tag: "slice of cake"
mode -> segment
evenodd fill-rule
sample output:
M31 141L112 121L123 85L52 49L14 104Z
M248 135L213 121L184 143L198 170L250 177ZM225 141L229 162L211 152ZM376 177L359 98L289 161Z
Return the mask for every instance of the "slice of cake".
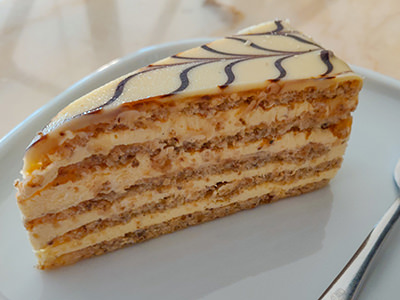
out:
M68 264L187 227L290 196L297 195L323 187L338 172L350 133L352 120L351 113L356 107L362 79L351 71L348 65L308 37L295 30L287 22L275 21L248 28L236 34L162 60L117 79L80 98L61 111L37 136L26 150L22 180L16 182L18 203L41 270Z

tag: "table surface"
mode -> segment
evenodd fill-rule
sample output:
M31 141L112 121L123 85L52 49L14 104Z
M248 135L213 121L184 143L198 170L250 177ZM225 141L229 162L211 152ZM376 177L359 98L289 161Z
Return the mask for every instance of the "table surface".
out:
M24 1L2 0L0 7L0 138L36 110L75 82L112 60L150 45L190 38L224 36L251 25L273 19L289 19L296 28L308 34L325 47L334 50L335 54L350 63L371 69L400 80L400 57L397 52L400 46L400 3L396 0L381 0L378 5L376 0L337 0L333 1L309 0L302 1L254 0L199 0L195 1L173 0L114 0L36 0Z

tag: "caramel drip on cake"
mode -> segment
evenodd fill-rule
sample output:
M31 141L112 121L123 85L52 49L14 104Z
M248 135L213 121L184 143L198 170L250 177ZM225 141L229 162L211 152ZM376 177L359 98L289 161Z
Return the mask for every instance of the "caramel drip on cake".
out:
M362 81L341 59L286 23L278 20L248 28L234 35L182 52L116 79L73 102L59 113L33 140L25 154L22 180L16 182L18 204L24 218L24 224L39 262L38 268L46 269L65 265L187 227L280 199L308 192L323 187L334 177L341 165L351 130L352 114L357 105Z

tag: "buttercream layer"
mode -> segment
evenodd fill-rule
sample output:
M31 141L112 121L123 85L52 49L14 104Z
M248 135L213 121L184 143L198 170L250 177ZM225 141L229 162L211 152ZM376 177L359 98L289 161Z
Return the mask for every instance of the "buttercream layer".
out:
M262 152L275 153L300 147L309 143L333 145L336 141L340 143L342 139L347 137L350 132L349 124L344 119L344 129L345 135L338 138L336 130L319 129L304 131L291 131L285 134L271 144L269 139L264 139L238 146L218 151L186 152L175 155L172 149L162 152L160 156L153 158L148 154L138 154L135 159L141 163L129 164L122 168L111 168L96 170L89 170L87 175L75 182L70 181L60 185L51 187L24 201L23 205L19 205L26 219L29 220L76 205L81 202L94 198L97 194L112 191L119 193L123 192L137 181L147 178L162 176L188 168L197 168L203 165L209 165L236 157L244 156ZM51 202L43 200L52 198Z
M43 218L34 220L29 224L30 237L34 249L39 249L46 246L48 242L60 235L89 223L104 219L112 218L114 216L138 209L150 203L156 203L160 200L160 205L169 199L194 199L207 196L209 200L224 196L228 190L237 188L236 184L243 179L263 176L270 181L277 181L282 180L282 175L287 173L295 174L297 169L311 168L315 168L326 162L336 161L342 157L346 148L346 144L341 144L331 148L328 152L308 161L276 162L256 163L249 169L221 172L223 173L197 178L188 178L177 185L175 184L159 187L145 191L133 189L126 192L120 195L113 193L110 198L106 195L98 197L98 201L92 201L88 207L90 209L79 213L79 209L74 209L69 212L65 212L65 218L59 217L55 214L53 218Z
M192 203L196 201L224 202L229 198L239 194L244 191L266 183L286 183L295 181L301 179L314 176L320 172L339 168L342 161L341 157L310 167L305 167L301 166L295 170L285 170L281 172L273 172L250 177L243 178L232 182L220 182L215 186L206 186L207 190L202 190L192 198L188 197L174 197L166 198L161 201L151 201L139 207L111 217L97 220L70 231L49 241L47 245L54 247L75 239L80 239L92 233L99 232L105 228L116 226L127 223L139 216L144 216L148 214L160 213L164 211L178 207L187 203Z
M156 224L158 224L177 217L209 209L221 207L234 203L239 203L255 197L260 197L265 194L271 193L275 195L284 195L286 191L294 188L298 188L314 182L318 182L322 180L328 180L334 177L338 169L331 169L306 178L287 183L275 183L267 182L242 191L237 195L228 198L223 201L210 202L206 200L198 201L191 203L185 203L179 206L166 211L147 214L141 216L137 216L129 222L111 227L107 227L99 232L92 233L87 235L82 238L69 241L56 246L49 246L36 252L40 262L47 257L56 257L66 253L74 251L88 247L92 245L118 237L130 232Z

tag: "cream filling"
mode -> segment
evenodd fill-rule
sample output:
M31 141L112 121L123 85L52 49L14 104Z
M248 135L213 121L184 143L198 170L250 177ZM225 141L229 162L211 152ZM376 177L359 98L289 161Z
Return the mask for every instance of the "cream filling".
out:
M218 201L210 202L206 200L193 203L186 203L178 207L161 212L139 216L127 223L107 228L99 232L92 233L78 240L74 240L55 246L50 246L44 249L39 250L35 252L41 264L45 263L46 261L64 254L79 250L104 241L108 241L121 236L127 233L136 231L136 230L167 221L180 216L205 210L211 208L215 208L225 206L235 202L242 202L254 197L258 197L268 193L274 193L279 195L283 195L287 191L293 188L300 187L314 182L318 182L324 179L330 179L334 177L338 169L331 169L331 170L287 184L283 184L267 182L246 190L237 195L231 197L226 201Z
M234 184L239 180L276 172L289 171L295 172L298 168L313 168L324 162L329 161L343 156L347 144L343 144L335 146L326 154L309 161L306 161L300 164L276 162L267 164L263 167L241 171L240 173L233 171L225 172L227 173L213 175L199 180L197 179L186 182L181 185L179 190L177 186L172 186L167 190L160 192L156 190L147 191L143 193L130 195L122 201L114 204L106 211L94 209L82 214L76 215L56 223L46 223L35 226L30 234L30 239L34 249L39 249L46 246L48 242L59 236L67 232L99 219L106 219L111 217L140 207L148 203L155 202L172 195L184 195L186 199L191 199L196 198L197 193L202 191L205 187L214 185L219 182L228 182ZM209 199L217 198L222 191L218 189Z
M58 186L54 186L44 190L33 197L20 204L20 208L24 215L26 220L37 218L48 213L54 213L72 206L79 204L80 202L92 199L101 191L104 183L109 181L107 191L113 191L120 194L140 179L157 177L170 173L176 172L188 167L195 168L202 166L212 165L227 159L236 159L264 151L272 154L287 150L293 150L311 143L318 143L330 145L341 141L329 130L316 129L310 132L289 132L283 135L271 145L262 140L246 144L236 148L227 148L222 151L207 151L188 153L190 152L184 152L173 158L168 170L162 169L153 169L159 165L151 162L150 157L146 154L141 154L136 157L140 163L137 167L128 166L116 169L108 168L110 169L97 170L88 174L78 181L72 182L70 181ZM168 155L168 149L166 149L165 154Z
M35 187L24 186L21 192L21 198L28 198L34 193L42 188L55 179L59 168L65 166L77 163L90 156L96 154L107 155L113 147L120 145L140 144L145 142L176 137L181 141L206 141L219 136L229 136L234 135L243 130L244 126L239 120L241 119L249 126L267 125L276 122L283 122L300 116L305 113L324 110L322 118L329 116L330 112L335 111L340 105L344 106L349 110L355 108L356 103L355 99L349 99L338 97L315 107L310 102L295 103L291 105L281 105L265 110L260 107L256 106L256 101L245 109L241 108L218 112L211 118L206 118L196 115L189 116L180 113L164 122L158 121L147 122L148 128L144 129L127 130L100 134L95 138L90 139L85 147L77 147L74 151L72 156L67 158L59 157L58 153L48 156L52 162L45 170L36 169L31 175L25 174L24 184L36 178L44 179L39 186ZM132 110L120 113L121 124L125 124L130 128L134 128L134 120L137 120L137 111ZM59 141L60 147L66 140L74 138L75 134L67 130L63 139ZM84 131L76 134L85 136Z

